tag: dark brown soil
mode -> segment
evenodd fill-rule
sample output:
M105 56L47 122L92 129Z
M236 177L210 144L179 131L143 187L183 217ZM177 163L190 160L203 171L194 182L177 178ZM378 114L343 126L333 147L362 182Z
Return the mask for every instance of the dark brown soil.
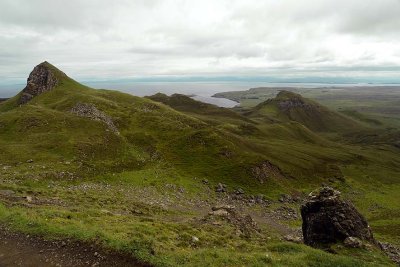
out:
M41 237L29 235L13 232L5 227L0 227L0 267L9 267L20 266L35 267L39 266L44 267L50 266L63 267L98 266L117 267L140 266L138 267L151 266L139 262L129 255L106 249L98 245L72 240L47 240Z

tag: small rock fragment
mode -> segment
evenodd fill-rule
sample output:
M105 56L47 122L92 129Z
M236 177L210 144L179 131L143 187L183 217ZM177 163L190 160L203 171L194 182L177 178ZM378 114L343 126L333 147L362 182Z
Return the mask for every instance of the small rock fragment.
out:
M226 192L226 185L221 183L217 183L219 184L217 185L215 191L218 192Z
M348 237L344 240L344 244L346 247L355 248L361 248L363 245L362 241L359 238L355 237Z

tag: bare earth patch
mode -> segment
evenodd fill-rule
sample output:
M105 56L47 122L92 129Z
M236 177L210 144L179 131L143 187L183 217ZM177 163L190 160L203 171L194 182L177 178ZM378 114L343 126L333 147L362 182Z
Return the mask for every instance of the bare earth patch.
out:
M17 266L32 267L43 266L41 267L54 266L64 267L97 266L116 266L121 267L136 266L140 267L149 266L138 262L128 254L120 253L103 248L98 245L68 239L62 240L47 240L40 237L13 232L4 227L0 227L0 266L5 267L12 267Z

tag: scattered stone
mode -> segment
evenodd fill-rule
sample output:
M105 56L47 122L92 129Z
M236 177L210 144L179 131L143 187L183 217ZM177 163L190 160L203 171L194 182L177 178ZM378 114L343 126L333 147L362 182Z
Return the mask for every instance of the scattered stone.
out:
M111 118L104 113L97 109L93 104L79 103L78 103L71 109L71 113L75 114L82 117L86 117L95 121L100 121L106 124L111 131L118 135L119 135L119 132L117 128L114 124Z
M292 196L287 194L283 194L279 197L278 201L282 203L297 203L301 201L301 198L298 196Z
M300 237L291 235L287 235L282 238L286 241L300 244L303 243L303 239Z
M199 242L199 238L195 236L192 236L192 243L196 243Z
M298 219L298 215L296 210L290 207L285 206L281 206L272 211L272 213L274 216L276 218L280 220L294 220Z
M204 184L209 184L209 181L207 179L203 179L202 182Z
M223 209L218 209L220 210L216 210L209 212L209 215L220 216L227 216L229 215L228 211Z
M389 243L382 242L378 242L379 246L385 253L389 258L399 266L400 266L400 248L396 247L393 245Z
M259 181L260 183L264 183L265 182L271 177L284 177L284 176L279 168L270 162L266 160L256 166L252 167L251 172L253 177Z
M212 225L218 225L216 226L222 225L222 222L226 222L232 225L236 228L236 233L240 233L240 235L248 237L254 234L259 233L260 230L255 222L250 215L242 215L236 211L235 207L228 205L220 205L212 207L212 211L201 220L202 223L209 223Z
M235 210L235 207L231 205L230 205L220 204L222 205L217 205L212 207L212 211L224 210L231 211Z
M27 196L25 197L27 202L29 203L33 201L33 198L31 196Z
M226 188L227 186L225 184L219 183L218 184L216 187L215 191L220 193L225 192L226 192Z
M261 204L265 202L265 200L263 195L256 195L254 198L256 203Z
M239 188L235 190L235 194L240 195L244 194L245 193L243 189L241 188Z
M33 159L30 159L25 162L29 163L33 163Z
M0 195L5 196L10 196L15 195L15 191L11 190L0 190Z
M303 222L302 229L305 244L315 247L322 245L331 243L342 242L349 237L356 237L362 240L374 243L375 241L371 230L366 220L356 209L350 202L341 200L340 197L340 192L330 187L322 187L318 193L311 192L308 202L301 206L301 214Z
M292 201L292 200L291 196L286 194L282 194L279 198L279 200L278 198L279 202L286 203L291 203Z
M269 199L265 198L265 196L261 194L257 195L250 195L242 194L238 194L234 191L228 197L230 200L234 201L238 204L241 205L239 204L250 206L254 206L252 205L258 204L266 206L268 206L272 203L271 202Z
M343 242L346 247L355 248L359 248L363 247L363 243L359 238L355 237L348 237L343 241L345 242Z

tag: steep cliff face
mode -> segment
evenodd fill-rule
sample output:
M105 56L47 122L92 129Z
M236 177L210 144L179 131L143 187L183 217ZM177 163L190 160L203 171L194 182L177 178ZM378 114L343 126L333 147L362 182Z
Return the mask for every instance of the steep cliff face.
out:
M19 100L19 104L25 104L30 101L34 97L43 93L51 90L57 86L60 81L60 76L68 77L64 73L54 68L54 67L46 61L36 66L30 74L27 80L27 85L23 90L21 96Z

